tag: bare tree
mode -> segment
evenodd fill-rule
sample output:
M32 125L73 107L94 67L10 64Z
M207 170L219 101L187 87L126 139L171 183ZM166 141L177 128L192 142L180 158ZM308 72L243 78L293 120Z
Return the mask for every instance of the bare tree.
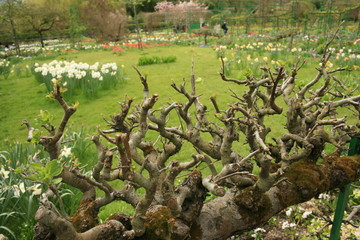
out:
M26 3L24 7L23 12L25 18L27 22L31 27L33 31L34 31L38 34L42 49L45 45L44 41L45 39L44 33L50 31L61 18L64 14L61 9L54 8L50 6L43 4Z
M179 86L174 83L171 85L175 92L184 96L185 102L174 102L160 108L155 107L160 95L151 94L146 77L136 68L143 86L143 102L132 109L133 99L126 99L120 103L120 112L106 120L109 129L99 131L92 139L98 150L98 161L93 168L91 176L84 174L80 166L65 164L60 174L61 181L81 190L84 195L76 213L68 217L62 207L59 212L48 199L49 193L42 195L40 207L35 216L38 223L36 231L38 239L76 240L125 239L226 239L232 235L242 233L258 226L288 206L307 201L321 193L355 181L360 177L360 156L346 157L339 156L346 143L359 127L349 125L346 116L338 116L337 108L348 108L358 119L360 112L359 95L355 95L333 74L346 69L327 70L326 64L331 54L325 51L315 77L304 86L296 87L297 75L304 62L298 61L287 74L283 66L274 72L265 66L261 78L249 77L243 80L228 78L224 73L224 65L220 73L221 79L234 89L236 85L247 86L247 90L242 94L232 91L233 102L226 110L219 107L215 97L210 98L215 112L209 117L209 111L196 93L195 76L191 76L190 90L186 88L185 82ZM76 111L75 107L69 106L61 95L60 85L56 82L53 95L64 110L64 116L58 127L48 124L43 126L49 131L49 136L40 137L39 142L49 154L51 159L58 159L67 122ZM128 216L122 213L114 213L104 224L99 224L97 215L101 207L114 201L126 202L135 208L133 216ZM182 150L183 142L188 142L194 149L194 154L185 161L176 161L176 154ZM283 117L285 128L281 135L269 137L271 125L280 124L270 119ZM337 149L335 153L324 157L323 152L326 144L331 144ZM180 118L179 126L169 126L169 118L173 114ZM210 169L211 175L202 175L199 166L202 162ZM249 147L248 153L238 148L237 141L246 142ZM108 183L112 181L124 182L120 190ZM146 136L155 131L159 137L155 141ZM29 139L32 139L33 128L26 121L29 131ZM216 197L204 203L209 192ZM51 184L49 189L56 195L56 185ZM95 189L102 191L102 196L97 196ZM258 167L259 173L255 175L254 164ZM139 188L144 189L144 194L137 193ZM219 121L210 121L215 116ZM177 185L177 179L184 179Z

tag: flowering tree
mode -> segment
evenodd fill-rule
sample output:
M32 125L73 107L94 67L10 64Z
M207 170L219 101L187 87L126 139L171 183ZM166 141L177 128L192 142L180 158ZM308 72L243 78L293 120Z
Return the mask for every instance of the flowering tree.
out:
M297 75L303 64L299 60L287 74L283 66L275 70L264 67L261 78L249 77L243 80L229 78L224 74L224 63L220 75L223 82L232 84L234 103L223 109L219 107L215 97L211 97L213 116L209 116L209 108L203 104L196 92L195 77L191 76L190 90L186 88L185 83L180 85L172 84L174 91L184 97L185 102L174 102L164 106L155 107L160 95L151 93L146 77L136 68L143 86L143 102L132 109L133 99L126 99L120 103L120 112L106 120L108 128L101 130L91 138L98 150L98 160L90 173L85 173L79 162L71 158L71 151L63 146L65 129L69 119L76 111L76 106L71 106L62 98L60 83L55 81L52 96L64 110L64 116L57 127L48 121L43 124L49 136L35 137L34 128L27 122L23 122L28 126L28 139L40 143L49 154L49 158L43 166L36 162L23 172L30 178L48 186L49 191L41 196L41 205L35 216L38 225L36 229L38 239L78 240L123 239L189 239L220 240L255 228L287 207L310 199L326 191L337 188L356 180L360 177L360 155L340 158L339 153L345 149L345 143L358 132L359 125L351 125L346 117L338 115L338 108L349 107L358 119L360 112L360 96L349 90L332 74L346 69L339 68L330 70L325 66L330 57L326 46L324 55L313 79L306 84L297 87ZM56 187L61 182L82 190L83 197L76 213L69 217L65 212ZM98 219L99 208L115 201L126 202L134 208L134 214L130 216L116 212L100 225ZM193 147L194 154L183 161L176 160L176 154L182 151L184 141ZM282 133L269 137L273 123L282 122L285 127ZM336 150L334 154L324 156L325 144L331 144ZM52 195L58 196L60 205L59 210L47 199ZM177 116L181 122L171 125L170 116ZM235 90L235 86L247 87L246 91L241 94ZM201 172L200 164L210 169L208 175ZM245 149L239 141L248 145ZM213 196L205 201L208 194Z
M156 12L164 14L166 22L175 26L180 26L184 25L187 26L194 21L198 23L200 18L205 18L209 12L208 7L201 3L198 3L191 0L190 2L180 1L179 3L175 4L171 2L164 1L162 2L158 2L155 7Z

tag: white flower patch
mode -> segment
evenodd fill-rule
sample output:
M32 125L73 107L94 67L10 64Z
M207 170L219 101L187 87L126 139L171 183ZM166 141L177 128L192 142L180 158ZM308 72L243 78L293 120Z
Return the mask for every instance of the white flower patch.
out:
M55 78L62 86L67 88L67 94L74 94L77 89L81 89L85 95L90 97L95 96L98 90L102 89L108 89L113 86L115 86L121 76L118 72L118 67L116 63L108 63L101 65L98 61L92 65L83 62L77 63L74 61L69 62L67 61L59 61L55 60L49 63L41 65L37 64L34 65L34 70L36 77L40 83L45 83L46 86L51 92L53 84L51 83L51 79Z
M91 74L92 78L95 78L93 79L98 78L98 80L101 76L101 73L96 71L92 71Z
M328 201L330 201L331 197L330 195L325 193L320 193L322 194L319 194L318 198L321 199Z
M70 156L71 154L71 149L73 148L69 148L65 146L61 151L60 156L61 157L65 157L66 158Z
M32 191L33 193L31 194L36 195L41 195L42 191L41 184L38 184L34 185L30 187L28 187L28 190Z
M305 211L302 215L302 217L303 219L307 219L310 214L311 216L312 212L313 211Z
M296 224L294 223L289 223L288 221L284 221L282 224L282 229L292 228L296 226Z
M287 214L285 215L289 217L291 214L293 210L294 209L290 208L285 212Z
M14 194L15 197L20 197L21 192L22 193L25 193L26 190L25 185L22 181L19 185L13 185L12 187Z
M9 177L9 173L11 172L7 171L2 167L0 170L0 176L4 177L3 178L3 179L7 179Z

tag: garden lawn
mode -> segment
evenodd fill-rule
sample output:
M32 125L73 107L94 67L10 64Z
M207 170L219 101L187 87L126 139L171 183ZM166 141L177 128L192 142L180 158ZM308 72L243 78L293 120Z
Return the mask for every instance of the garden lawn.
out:
M102 115L106 117L119 111L119 106L117 102L124 100L124 96L133 97L138 104L142 98L142 86L136 71L131 67L137 64L139 56L165 56L172 55L177 57L177 61L173 63L152 65L139 67L143 75L147 75L151 94L156 93L160 96L159 102L156 106L160 107L162 103L183 99L179 94L174 94L175 92L170 85L172 81L179 84L185 79L189 84L192 60L195 64L195 73L198 80L199 94L205 94L207 98L213 94L226 95L226 90L219 76L220 64L211 48L171 46L144 49L143 51L136 49L128 50L119 56L108 51L97 51L70 53L56 58L58 60L85 62L91 64L98 62L103 63L116 62L119 67L124 66L126 80L117 85L114 89L99 92L99 97L95 99L87 99L83 96L75 97L70 102L79 101L78 110L70 121L72 128L77 129L84 127L94 134L97 126L105 126ZM26 141L27 132L25 126L20 125L25 118L34 125L34 119L38 117L40 110L46 110L53 114L57 123L61 120L62 110L58 104L53 100L45 97L48 93L45 86L37 83L33 76L29 77L17 76L13 73L7 80L0 78L0 147L6 140L10 141L17 140L21 142ZM30 65L36 62L40 64L54 60L38 61L27 59L22 62L20 66Z
M236 100L231 98L229 88L241 96L244 90L244 86L238 86L233 83L225 83L219 77L220 63L213 48L192 46L163 46L157 47L145 48L141 50L135 48L125 50L121 55L115 54L108 50L100 50L72 52L59 55L55 58L50 58L46 60L27 59L20 63L17 68L24 69L26 65L49 63L54 60L85 62L89 64L115 62L121 70L125 72L125 79L113 89L100 91L96 99L87 99L82 95L76 96L71 99L67 99L69 103L79 102L78 110L70 120L70 126L72 130L83 129L90 134L96 134L96 127L106 128L106 124L101 118L116 114L120 109L118 102L125 100L125 96L135 99L135 103L140 103L142 99L142 86L138 75L132 66L137 64L140 57L159 57L176 56L176 62L172 63L147 65L139 67L143 75L147 76L150 90L150 94L159 94L159 102L155 105L155 109L175 100L186 102L185 97L177 93L170 85L173 81L178 85L185 81L190 92L190 81L192 62L194 62L194 70L198 95L202 95L202 102L209 107L209 112L213 113L209 97L215 95L221 109L225 109L228 105ZM56 101L45 97L48 93L45 86L37 82L33 76L12 73L8 79L0 78L0 148L7 141L13 142L15 140L22 142L26 141L27 133L25 126L21 124L23 120L27 120L36 128L35 120L38 116L40 110L45 110L54 115L55 125L61 120L63 112ZM310 56L299 73L297 82L304 84L312 79L316 74L315 67L318 67L318 60ZM290 55L285 56L281 53L277 54L276 59L265 52L258 52L257 56L268 56L268 62L281 59L286 62L286 72L291 72L290 66L298 57ZM242 73L243 69L264 66L266 62L260 63L252 67L249 61L243 61L237 68L232 68L231 73L232 77L246 78ZM274 119L278 124L272 128L272 134L279 134L283 129L283 117L279 116ZM234 55L231 49L227 49L225 54L230 58ZM242 51L237 54L245 59L248 53ZM176 117L169 120L178 126ZM255 75L260 78L261 70Z

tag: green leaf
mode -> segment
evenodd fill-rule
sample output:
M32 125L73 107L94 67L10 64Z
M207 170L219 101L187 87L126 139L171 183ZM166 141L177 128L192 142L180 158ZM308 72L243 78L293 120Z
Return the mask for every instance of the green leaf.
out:
M64 93L68 91L68 89L66 88L60 88L60 93Z
M32 174L34 175L27 175L26 178L31 180L38 181L43 181L43 179L38 175Z
M51 180L50 184L55 184L53 185L59 184L62 180L62 178L55 178Z
M286 62L282 60L278 60L278 62L281 66L285 66Z
M39 116L39 120L43 123L50 123L53 119L53 115L52 115L46 110L40 110Z
M46 168L46 173L47 177L53 177L57 176L62 173L63 167L55 158L54 160L53 160L49 162L48 163L45 168Z
M50 92L50 93L46 95L46 98L54 98L53 92Z
M77 108L79 104L79 101L76 101L72 106L73 108Z
M31 141L33 143L37 143L39 142L41 137L41 133L39 129L35 129L33 132L33 137Z
M15 171L13 172L18 173L22 173L24 169L21 167L19 167L13 170Z
M43 165L39 163L31 163L29 166L29 167L34 169L35 171L40 172L44 172L45 169Z

